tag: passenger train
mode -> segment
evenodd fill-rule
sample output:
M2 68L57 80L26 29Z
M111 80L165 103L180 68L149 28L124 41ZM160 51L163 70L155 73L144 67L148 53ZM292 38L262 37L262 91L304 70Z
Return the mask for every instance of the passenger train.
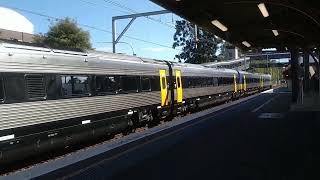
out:
M169 119L179 114L184 114L202 107L221 102L227 101L267 89L271 87L271 75L256 74L228 69L209 68L204 66L141 58L133 56L100 52L85 53L25 45L0 42L0 164L6 164L37 155L58 148L62 148L92 139L115 133L129 133L142 124L156 123L165 118Z

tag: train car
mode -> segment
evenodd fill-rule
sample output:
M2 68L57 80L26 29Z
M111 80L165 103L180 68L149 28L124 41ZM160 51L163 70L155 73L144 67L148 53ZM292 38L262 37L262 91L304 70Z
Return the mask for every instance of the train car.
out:
M163 118L171 118L180 113L184 113L201 107L219 102L227 101L240 96L243 89L247 92L267 88L269 76L252 74L233 70L209 68L199 65L184 64L109 53L99 52L82 53L73 51L57 50L41 47L35 47L18 44L0 43L0 164L15 162L54 149L58 149L115 133L130 133L137 127L146 123L151 124L159 122ZM248 79L241 81L239 77L241 73Z
M270 89L272 88L271 75L265 74L261 74L262 83L261 88L263 90Z
M265 90L271 88L271 75L260 74L256 74L250 73L243 71L238 71L239 73L239 82L240 86L239 87L242 91L240 92L243 92L242 95L245 94L250 94L255 93L259 91Z
M134 124L136 119L143 120L151 120L156 108L161 106L161 96L159 70L168 71L163 76L169 76L168 66L165 62L148 59L141 59L136 57L97 52L89 54L68 51L54 50L43 48L2 43L0 49L0 96L1 100L0 109L0 162L6 162L27 157L32 154L50 149L62 147L95 137L113 133L122 132Z
M192 108L197 108L216 103L224 101L230 100L238 90L234 88L237 86L236 79L237 71L234 70L224 69L209 68L202 66L198 65L184 64L176 64L172 66L181 70L182 75L182 79L183 97L184 107L189 109Z

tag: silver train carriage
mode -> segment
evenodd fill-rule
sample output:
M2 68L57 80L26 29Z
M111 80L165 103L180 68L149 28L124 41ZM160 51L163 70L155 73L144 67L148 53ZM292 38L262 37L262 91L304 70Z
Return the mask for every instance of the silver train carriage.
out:
M136 127L143 123L157 123L161 118L169 117L208 105L228 100L259 91L270 88L271 83L269 75L252 74L233 70L208 68L200 65L183 64L109 53L96 52L88 53L83 53L7 43L0 43L0 164L11 163L52 149L61 148L81 142L115 133L130 132Z

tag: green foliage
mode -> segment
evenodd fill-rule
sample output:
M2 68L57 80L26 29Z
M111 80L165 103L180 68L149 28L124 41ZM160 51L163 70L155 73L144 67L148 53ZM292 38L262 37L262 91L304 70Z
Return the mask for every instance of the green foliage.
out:
M221 50L222 54L224 52L223 47L223 41L212 33L198 28L198 37L196 42L195 28L194 24L190 23L185 20L176 21L176 31L174 35L174 39L173 48L182 47L182 52L174 57L181 61L189 63L198 64L217 61L218 60L223 60L222 56L217 57L218 50Z
M35 36L34 38L34 42L37 43L41 43L46 45L52 48L65 49L77 49L83 51L90 49L91 49L90 36L88 32L83 30L79 27L77 25L75 21L69 18L60 21L50 27L48 32L44 35L40 34Z
M274 61L270 61L267 69L267 65L265 60L253 60L255 61L251 61L250 65L250 69L247 71L253 73L270 74L273 83L277 83L281 80L283 79L283 68L281 67L277 67L273 66L277 63Z
M34 35L33 39L33 43L42 44L44 43L46 37L44 36L46 35L40 34L36 34L38 35Z

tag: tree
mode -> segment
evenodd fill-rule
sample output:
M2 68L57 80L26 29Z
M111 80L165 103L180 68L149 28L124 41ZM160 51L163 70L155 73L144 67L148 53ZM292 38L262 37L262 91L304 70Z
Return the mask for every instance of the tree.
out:
M223 41L212 33L204 30L198 27L198 36L196 41L195 32L195 25L185 20L180 21L176 21L176 31L174 35L174 39L173 48L182 47L182 52L174 57L180 61L182 60L188 63L198 64L217 61L223 59L217 57L219 51L224 52L223 47Z
M65 49L75 49L83 51L90 49L91 49L90 36L88 32L78 27L75 21L69 18L65 18L64 20L61 20L55 24L53 24L50 28L49 26L49 31L45 34L40 34L35 36L33 42L38 43L44 44L52 48Z

